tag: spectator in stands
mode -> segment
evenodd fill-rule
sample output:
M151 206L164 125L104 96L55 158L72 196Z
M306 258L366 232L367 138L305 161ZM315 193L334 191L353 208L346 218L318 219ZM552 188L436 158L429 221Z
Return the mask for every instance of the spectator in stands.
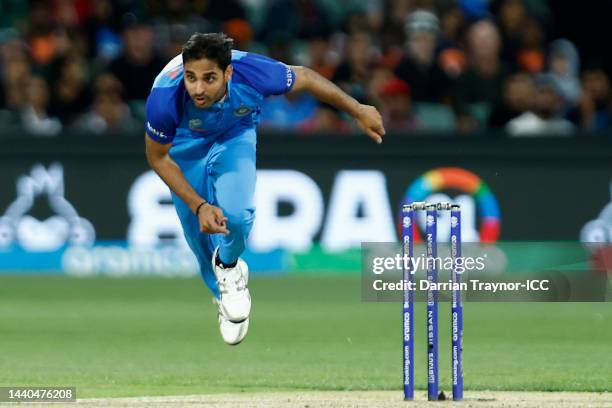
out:
M329 43L329 34L325 32L321 32L313 35L308 41L308 53L307 60L303 63L330 81L333 77L335 72L339 57L331 51Z
M89 107L92 101L92 96L86 64L84 60L78 56L74 55L66 58L58 64L58 73L52 76L52 87L50 108L49 111L51 115L56 116L65 124L70 124L82 113Z
M94 101L90 111L81 116L75 123L75 128L80 131L95 134L104 134L126 132L126 133L138 131L142 127L141 122L136 120L131 116L130 109L124 101L121 96L123 88L121 83L119 83L115 77L109 74L103 74L96 79L94 87L95 93Z
M408 15L413 12L416 6L416 2L409 0L391 0L388 5L389 8L388 13L388 23L393 24L404 25L406 21L405 20ZM420 7L423 7L423 4L419 4Z
M477 21L487 17L489 12L488 8L490 0L455 0L454 2L459 6L462 12L465 16L466 20L473 21Z
M439 65L448 77L454 79L461 75L467 66L467 57L460 46L461 41L460 38L464 29L465 22L465 18L461 9L456 6L452 6L443 10L441 14L441 32L439 44L440 49L438 59Z
M313 120L316 115L318 103L312 96L306 93L295 93L267 98L262 104L261 109L260 123L262 128L273 130L282 130L286 131L295 130L305 125L308 121Z
M125 87L125 97L128 101L133 100L140 100L144 101L148 95L152 84L157 75L168 61L161 59L155 52L153 46L153 31L151 27L145 24L132 13L129 13L123 16L123 52L118 58L111 62L108 68L108 72L115 76Z
M502 50L501 51L501 57L506 65L511 66L516 63L516 57L521 45L522 32L528 15L528 10L523 0L501 0L495 8L497 19L497 23L500 29Z
M93 86L94 94L98 95L101 94L114 94L119 96L123 101L124 88L123 84L114 76L112 74L104 73L97 77L94 82Z
M569 41L564 39L559 39L552 42L549 47L548 62L548 71L553 77L557 83L557 86L561 93L566 110L567 109L576 105L580 97L580 82L579 78L580 64L577 48Z
M70 42L66 30L61 27L58 26L54 27L47 27L43 29L36 30L29 35L28 42L29 54L33 63L39 68L46 69L55 60L64 56L68 50Z
M161 49L160 54L168 61L180 54L181 54L183 45L188 39L192 32L188 31L187 26L180 24L176 24L169 27L169 31L167 41L158 43L157 38L157 29L160 26L154 26L155 30L156 44L159 45L158 49Z
M570 122L562 117L560 113L563 108L563 97L561 89L558 87L558 83L552 75L548 74L538 74L536 77L536 91L532 106L530 110L515 118L508 122L506 129L509 134L513 136L569 136L575 129L574 125Z
M93 4L92 14L85 20L83 27L87 43L88 58L92 60L98 61L103 64L108 62L115 58L119 55L121 48L121 38L118 33L119 29L118 16L111 0L96 0Z
M71 0L53 1L53 10L52 19L62 26L69 30L74 30L84 21L85 15L88 11L89 5L84 4L79 1Z
M362 12L353 12L348 14L342 25L342 29L346 34L351 35L357 33L364 32L368 32L372 37L375 33L370 25L370 22L366 14Z
M347 45L347 60L338 67L332 79L332 81L342 88L343 90L361 103L370 103L366 99L366 88L374 63L373 46L371 36L366 32L362 31L350 35Z
M1 78L2 98L2 108L16 112L25 106L26 100L26 96L23 91L27 86L31 73L31 66L26 51L25 44L17 38L13 38L2 45L2 74Z
M384 86L386 85L388 81L395 77L392 71L386 66L380 63L374 67L371 72L371 76L368 82L366 90L366 96L367 100L375 106L381 107L383 102L382 102L381 98L383 91Z
M55 56L55 46L54 29L59 27L55 27L50 16L52 14L51 3L39 1L31 4L29 19L25 38L27 39L30 55L34 63L41 65L46 65L50 63Z
M416 118L412 115L411 96L410 88L407 83L397 78L390 78L384 85L381 92L381 98L382 102L381 109L381 113L387 132L392 133L405 134L417 130L418 126Z
M281 35L304 40L309 38L312 33L310 28L322 25L328 26L329 24L326 12L321 3L314 0L278 0L271 3L267 8L262 32L260 37L267 43Z
M48 116L49 94L49 90L47 84L43 78L36 75L29 77L25 91L26 103L21 115L22 124L27 131L32 134L38 136L56 136L61 131L62 127L61 122L56 118Z
M280 61L284 61L289 65L293 65L292 46L292 39L289 37L281 33L277 33L277 34L271 41L268 45L268 50L267 55L272 58Z
M502 63L499 57L501 45L501 39L496 27L491 21L481 20L470 27L466 38L469 58L469 65L465 72L457 79L454 91L454 102L457 119L457 127L459 131L468 132L475 130L484 125L488 120L488 113L502 102L502 91L503 85L508 75L508 71Z
M385 0L372 0L367 2L363 2L362 9L365 14L366 14L370 28L375 32L379 33L382 31L383 25L385 21Z
M378 33L378 38L381 54L379 64L383 65L393 71L397 68L404 55L404 48L406 41L406 36L404 28L405 22L405 16L410 13L399 10L395 13L393 9L397 1L390 4L390 9L386 10L383 23Z
M200 10L195 10L196 6L185 0L172 0L174 1L162 2L157 17L153 19L151 23L153 28L154 36L155 51L168 60L181 53L181 47L193 32L204 32L216 30L213 23L200 15L210 9L212 2L204 2L204 9Z
M453 46L457 46L461 41L461 37L465 27L465 17L461 9L456 5L451 5L443 9L440 14L440 25L441 37L440 41L443 46L447 44Z
M535 85L532 77L525 73L517 73L507 79L504 86L502 103L496 106L489 117L489 127L494 128L504 128L507 123L512 119L521 115L530 110L535 96Z
M310 120L303 124L298 130L301 132L309 134L314 133L320 133L349 134L351 131L351 125L340 117L338 110L329 105L319 104L315 116Z
M253 39L254 35L251 25L246 20L238 18L234 18L228 20L223 23L222 30L224 32L229 36L234 39L234 48L247 51L248 50Z
M261 108L260 124L262 128L274 131L297 132L306 133L317 132L348 131L348 125L340 119L337 112L330 106L322 105L308 93L291 93L265 99ZM290 53L290 44L286 36L278 33L268 55L292 65L293 63ZM321 54L328 47L321 47ZM317 57L325 57L317 52Z
M410 86L412 98L415 102L431 102L438 103L447 102L450 82L448 78L437 63L435 51L438 37L439 25L437 17L429 11L417 10L408 16L405 26L407 41L405 48L405 55L395 70L395 75Z
M141 122L134 120L131 116L130 109L121 99L119 95L110 93L104 94L96 95L91 113L92 117L98 120L98 124L90 129L92 133L121 134L128 134L133 133L141 129Z
M403 26L384 25L379 36L381 56L379 62L379 64L383 65L394 72L404 56L404 51L405 35L403 31Z
M545 61L546 55L544 42L545 38L543 29L539 21L532 17L525 19L525 24L522 31L520 45L518 50L516 64L519 69L533 74L543 72L545 65Z
M593 59L599 47L587 47L582 34L567 28L567 20L557 24L551 18L566 19L560 12L563 8L545 0L384 0L337 2L325 0L214 0L200 1L180 0L158 1L73 0L12 2L0 17L0 111L0 124L21 121L30 87L41 97L45 92L35 78L30 85L32 71L45 79L49 88L48 115L70 125L91 112L105 113L110 100L130 108L129 118L144 116L144 102L155 76L169 60L180 53L182 45L192 32L224 31L234 38L236 49L258 52L279 60L309 66L326 78L331 79L361 102L382 106L382 87L394 75L408 84L413 112L421 130L468 132L489 127L499 128L527 111L524 100L534 86L526 75L516 75L507 80L509 74L518 71L531 74L548 73L554 77L555 87L562 96L562 114L578 127L597 130L612 127L609 84L605 71L589 68L580 79L580 61L577 48L568 39L549 42L547 38L565 33L582 45L582 58ZM345 129L346 125L335 111L317 105L314 115L299 129ZM121 92L99 98L92 81L100 72L111 73L122 86ZM104 115L112 122L120 123L122 108ZM498 27L483 19L492 16Z
M594 66L584 70L582 74L582 90L579 105L569 113L568 118L583 129L599 131L612 127L612 114L610 81L607 75L600 67Z

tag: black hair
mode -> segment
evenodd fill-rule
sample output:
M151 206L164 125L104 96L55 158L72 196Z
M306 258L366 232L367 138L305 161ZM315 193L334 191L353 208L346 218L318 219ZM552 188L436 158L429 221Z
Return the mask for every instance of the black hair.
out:
M231 52L233 45L233 39L229 37L224 33L194 33L183 46L182 51L183 64L191 60L196 60L204 58L216 61L218 66L224 71L231 62Z

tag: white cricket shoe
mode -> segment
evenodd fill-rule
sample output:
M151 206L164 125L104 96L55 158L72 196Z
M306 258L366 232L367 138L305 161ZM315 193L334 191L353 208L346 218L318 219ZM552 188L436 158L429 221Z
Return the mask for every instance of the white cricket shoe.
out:
M240 343L246 336L248 332L249 324L249 318L239 323L235 323L227 319L226 319L220 312L218 316L219 322L219 326L222 338L226 344L231 345L236 345Z
M213 270L217 279L217 282L220 293L220 297L217 301L219 309L219 315L231 322L238 323L245 321L249 317L251 306L251 300L250 293L247 286L248 282L248 267L245 261L239 258L236 264L233 268L225 268L216 265L215 261L218 250L218 248L213 252L212 263Z

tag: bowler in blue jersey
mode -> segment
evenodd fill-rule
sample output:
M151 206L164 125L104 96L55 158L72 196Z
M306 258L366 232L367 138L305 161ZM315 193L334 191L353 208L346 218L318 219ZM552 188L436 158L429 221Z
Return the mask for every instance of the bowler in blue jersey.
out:
M363 132L380 144L385 133L380 114L374 107L360 104L335 85L307 67L291 66L261 55L232 49L234 41L222 33L194 33L185 44L181 54L172 59L155 79L146 104L146 157L151 167L169 187L187 242L197 258L203 279L213 294L218 307L218 318L222 337L227 344L239 344L248 333L251 298L248 288L248 266L240 256L243 252L255 217L254 196L256 177L256 131L262 102L267 96L307 91L320 100L350 114Z

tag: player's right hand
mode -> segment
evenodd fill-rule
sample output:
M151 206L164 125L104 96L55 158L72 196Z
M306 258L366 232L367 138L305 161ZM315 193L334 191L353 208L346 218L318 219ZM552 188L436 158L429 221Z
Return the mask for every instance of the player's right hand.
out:
M230 232L227 228L227 217L225 217L221 209L206 202L201 208L198 214L199 225L201 233L207 233L211 234L218 233L228 234Z
M355 115L355 119L360 129L368 135L373 140L378 144L382 143L385 131L381 115L375 107L361 104L358 113Z

